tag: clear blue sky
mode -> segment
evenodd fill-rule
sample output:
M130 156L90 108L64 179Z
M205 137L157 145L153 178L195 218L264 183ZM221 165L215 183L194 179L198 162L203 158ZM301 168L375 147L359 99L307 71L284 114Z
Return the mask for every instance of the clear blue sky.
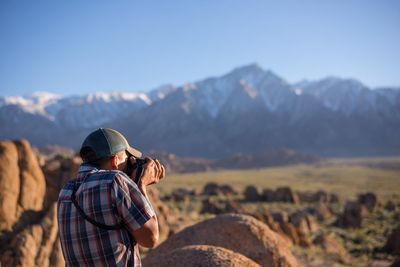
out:
M269 69L290 82L296 82L304 78L317 79L332 75L346 78L353 77L370 87L387 86L400 86L400 0L374 0L294 1L214 0L183 1L67 0L50 1L34 0L0 0L0 95L23 95L38 91L54 92L62 95L81 94L96 91L146 91L168 82L176 85L226 73L235 67L257 62L265 69Z

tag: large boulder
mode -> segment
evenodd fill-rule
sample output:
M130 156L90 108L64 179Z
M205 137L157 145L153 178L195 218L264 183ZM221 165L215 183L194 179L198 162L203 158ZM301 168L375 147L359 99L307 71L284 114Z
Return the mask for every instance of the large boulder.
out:
M368 209L362 204L358 202L350 201L348 201L345 206L344 211L338 218L336 222L335 223L336 226L344 228L358 228L362 227L362 222L365 217L369 214Z
M289 187L281 187L277 188L274 194L275 196L275 201L282 202L287 202L295 204L299 204L300 203L300 199L297 193L296 193Z
M254 186L250 185L246 187L244 191L244 195L245 201L252 202L256 202L262 200L262 197L260 193L258 188Z
M40 168L37 158L30 145L25 139L20 141L8 141L0 142L0 204L0 231L7 230L11 230L11 228L19 219L22 214L26 211L40 211L43 207L46 185L44 176Z
M399 228L393 230L389 236L386 243L384 247L384 250L388 253L398 255L400 255L400 227L397 227Z
M210 182L212 183L207 183L204 187L202 195L203 193L203 195L212 196L210 195L219 196L231 196L239 194L237 192L232 186L225 184L220 185L216 183Z
M368 192L364 194L359 194L358 197L358 202L361 204L365 205L369 211L371 211L377 206L378 202L378 200L376 194L371 192Z
M30 225L20 232L13 236L10 242L4 245L0 260L1 266L39 266L43 267L52 266L61 266L65 265L62 254L60 245L58 243L58 230L56 218L57 208L55 202L39 223L32 224Z
M187 246L173 250L165 254L161 259L150 256L146 257L143 263L143 267L168 267L172 266L177 267L198 266L207 267L240 267L244 266L251 267L261 266L252 260L240 254L221 247L201 245L196 246Z
M302 211L298 211L290 215L290 221L293 226L294 226L297 232L301 246L307 247L311 245L312 243L310 238L311 234L317 231L318 229L318 225L314 217L307 213Z
M333 217L333 214L331 210L326 204L322 202L318 202L315 206L307 207L304 211L310 214L316 218L319 220L317 221L324 221L329 219Z
M234 214L223 214L189 227L174 235L161 244L155 249L150 251L145 260L144 263L149 259L156 259L163 260L172 251L178 248L191 245L206 245L222 247L243 255L263 266L280 267L298 266L299 265L289 249L289 244L284 239L274 232L265 224L250 216Z
M42 168L46 181L47 186L46 189L46 194L44 206L45 208L49 206L58 199L58 195L62 187L70 180L75 178L77 174L79 167L81 163L81 158L76 156L74 157L66 158L58 155L45 161L45 163Z

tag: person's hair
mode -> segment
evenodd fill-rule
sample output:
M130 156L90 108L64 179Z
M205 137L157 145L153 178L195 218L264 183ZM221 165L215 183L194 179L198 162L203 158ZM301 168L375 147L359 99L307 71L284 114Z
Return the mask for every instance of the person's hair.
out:
M105 165L113 156L117 156L120 160L122 157L122 156L126 154L126 151L122 151L118 152L114 155L111 156L98 159L96 158L96 154L94 150L90 147L83 147L80 151L80 155L84 163L88 163L95 166L95 167L99 168Z

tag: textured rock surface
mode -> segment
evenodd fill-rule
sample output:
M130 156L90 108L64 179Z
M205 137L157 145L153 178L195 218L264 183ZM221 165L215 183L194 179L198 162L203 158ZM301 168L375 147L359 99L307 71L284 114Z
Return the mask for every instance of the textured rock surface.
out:
M267 225L250 216L244 215L225 214L202 222L187 228L171 237L155 249L149 252L147 257L150 259L155 258L162 259L169 253L178 248L191 245L207 245L221 247L228 249L241 254L253 260L263 266L272 266L287 267L298 266L297 262L289 249L290 245L281 237L270 229Z
M2 266L39 266L43 267L52 266L63 266L64 262L61 256L61 250L57 240L58 232L56 217L56 204L53 205L39 223L30 225L22 231L13 236L13 237L3 250L0 261Z
M46 186L44 176L41 170L36 157L27 141L23 140L11 142L11 141L0 142L0 166L0 231L5 230L11 230L11 228L18 220L21 215L26 211L38 211L43 208L43 204Z
M350 257L348 253L341 243L335 238L334 234L330 233L332 234L321 234L317 236L314 240L314 244L322 247L326 253L337 260L342 263L349 263L350 261Z
M253 267L261 266L252 260L240 254L224 248L220 247L201 245L196 246L187 246L173 250L163 256L160 261L160 258L148 257L143 261L143 267L168 267L172 266L177 267L198 266L207 267L240 267L244 266Z
M46 190L46 196L44 204L45 208L52 204L53 202L57 201L59 192L63 185L76 176L79 167L81 163L80 157L66 158L58 156L53 158L46 161L43 167L43 172L45 176L47 185Z
M357 202L349 201L348 201L345 206L343 214L340 215L335 223L336 226L344 228L358 228L362 227L362 222L364 218L369 214L368 210L364 205Z

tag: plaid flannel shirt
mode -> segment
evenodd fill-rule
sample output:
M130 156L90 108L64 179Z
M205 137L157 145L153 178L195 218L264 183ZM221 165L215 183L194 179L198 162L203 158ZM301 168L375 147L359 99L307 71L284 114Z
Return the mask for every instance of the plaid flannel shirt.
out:
M58 202L58 219L59 233L62 249L67 266L141 266L141 262L138 247L132 236L133 231L143 226L155 213L150 203L139 190L136 184L123 172L116 170L100 170L88 164L82 164L79 169L77 179L67 183L60 192ZM102 224L109 225L123 224L123 228L116 230L104 230L90 223L81 216L71 201L71 196L74 186L79 186L76 195L77 202L87 216Z

